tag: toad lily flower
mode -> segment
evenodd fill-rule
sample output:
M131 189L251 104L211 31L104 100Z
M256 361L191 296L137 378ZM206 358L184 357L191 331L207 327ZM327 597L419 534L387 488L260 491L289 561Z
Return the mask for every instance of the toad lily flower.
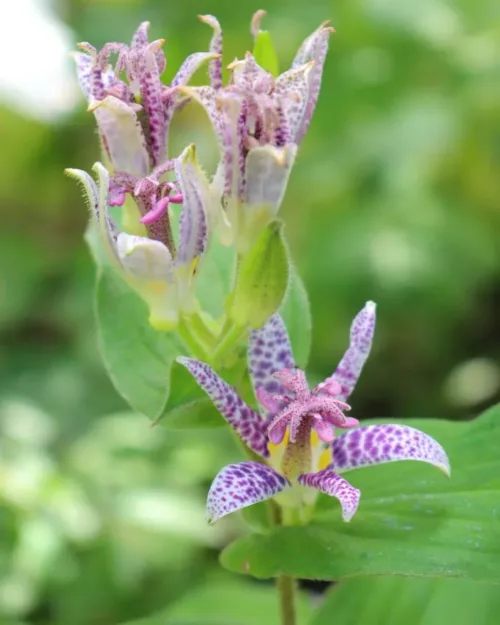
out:
M343 414L349 407L345 402L353 390L370 350L375 325L375 304L369 301L354 320L351 329L350 344L334 374L309 391L304 373L295 367L288 336L279 315L274 315L265 326L251 334L249 344L249 369L256 397L261 405L261 415L254 411L207 364L184 357L178 359L192 374L228 422L252 451L261 457L262 462L248 461L226 466L217 475L208 493L207 514L211 523L234 511L273 497L282 507L296 507L313 504L319 491L339 499L344 521L350 521L358 507L361 492L349 484L340 474L352 469L400 460L417 460L429 463L449 474L449 461L442 447L433 438L414 428L402 425L373 425L357 427L358 421ZM335 438L335 427L349 430Z
M167 158L167 149L169 125L175 109L182 103L175 88L187 83L191 77L204 62L214 59L217 55L212 52L191 54L186 59L168 87L162 84L160 77L166 66L166 60L162 49L165 39L148 42L148 22L143 22L134 35L130 47L122 43L108 43L99 52L87 42L79 44L82 53L73 53L81 89L89 104L89 111L94 111L104 149L111 163L113 171L129 174L139 178L146 177L152 168L160 166ZM114 68L110 63L111 55L118 55ZM125 73L128 82L120 78L120 73Z
M331 28L324 23L302 44L289 70L275 77L260 66L252 54L248 52L243 60L236 60L228 67L232 72L229 85L223 86L221 57L222 49L222 32L217 18L206 14L201 20L211 26L214 32L211 43L211 52L218 57L210 63L209 71L212 85L199 87L181 87L180 92L198 101L206 110L219 140L221 161L213 184L220 186L225 212L214 216L214 222L218 223L222 242L230 245L234 239L240 251L246 251L258 233L278 213L298 147L309 125L318 97ZM259 11L252 21L252 31L255 36L258 32L260 19L264 12Z
M170 330L177 326L180 313L191 314L195 309L193 283L198 263L206 250L208 231L206 215L206 193L208 184L196 163L194 146L189 146L173 163L180 191L171 201L182 202L179 226L179 242L176 250L171 236L167 244L147 237L131 235L125 232L119 232L108 213L108 207L116 198L111 197L110 177L106 169L101 163L96 163L93 168L98 177L98 186L86 172L70 168L65 172L82 183L93 219L97 225L101 241L110 259L126 281L141 297L149 307L151 325L157 329ZM141 188L135 192L145 200L149 193L156 193L160 185L155 185L153 179L139 182ZM162 201L164 212L168 203L166 196Z

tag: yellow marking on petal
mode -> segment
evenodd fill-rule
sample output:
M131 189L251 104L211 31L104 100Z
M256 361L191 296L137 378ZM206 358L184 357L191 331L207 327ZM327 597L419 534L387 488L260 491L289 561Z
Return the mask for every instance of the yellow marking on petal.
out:
M322 453L319 459L318 467L318 471L319 471L326 468L331 464L332 460L330 449L326 448Z
M155 294L156 295L163 295L166 291L168 286L165 282L161 281L157 281L159 282L148 282L146 286L145 285L145 290L150 291L150 292Z

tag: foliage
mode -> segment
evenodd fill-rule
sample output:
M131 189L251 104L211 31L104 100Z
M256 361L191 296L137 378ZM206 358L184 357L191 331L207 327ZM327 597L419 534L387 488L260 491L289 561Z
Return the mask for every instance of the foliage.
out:
M94 268L82 239L88 215L73 184L62 177L62 169L72 163L89 170L98 150L92 121L79 102L72 112L49 121L32 119L15 105L0 109L5 160L0 188L2 227L0 261L1 288L0 477L0 620L7 625L53 625L189 623L276 623L274 592L267 584L221 575L216 559L221 548L240 557L232 567L242 573L242 547L252 541L264 556L250 572L266 577L275 573L264 521L252 520L265 533L247 539L245 521L236 515L209 529L204 522L203 500L210 481L222 465L241 456L221 418L182 368L171 364L180 347L133 319L144 317L142 302L111 274L102 273L98 302L108 321L96 334L92 311ZM499 226L498 136L500 132L499 41L493 22L494 0L476 3L428 1L417 6L388 2L303 4L295 0L284 7L270 1L265 26L272 33L281 67L286 67L302 37L329 16L339 33L332 40L316 115L297 159L280 216L286 224L288 243L311 300L313 326L302 282L292 277L282 310L299 366L308 365L312 381L326 377L345 347L345 331L354 312L368 297L378 301L381 315L374 353L352 402L355 416L395 420L426 415L463 421L500 398L498 283L500 260L496 236ZM494 412L470 423L418 422L449 448L453 467L451 483L422 466L394 465L355 473L352 482L364 489L357 524L341 525L336 505L323 498L311 541L301 545L316 555L295 572L307 577L396 572L434 574L446 555L455 573L497 581L497 495ZM322 599L309 589L302 598L299 623L433 624L445 620L494 624L497 612L496 588L473 581L368 577L336 583L314 617L311 608ZM60 15L71 27L73 41L126 40L140 19L150 19L155 36L168 36L168 80L189 51L205 49L209 34L192 17L208 10L219 16L227 32L227 61L252 45L246 22L230 2L179 5L150 0L108 3L67 0L59 4ZM200 271L199 300L214 315L232 277L232 262L218 245ZM211 133L200 109L191 103L176 117L172 142L186 146L195 131L207 171L213 166ZM113 349L114 389L101 362L98 347L124 338L128 340L120 355ZM409 524L424 529L431 542L421 540L414 561L408 556ZM406 490L424 495L433 515L426 517ZM453 528L451 543L443 544L442 525ZM298 528L273 529L278 541ZM29 37L28 13L16 28ZM218 597L219 613L210 613L210 597ZM122 396L142 415L130 415ZM151 352L161 366L148 370ZM243 396L252 399L251 389L242 387ZM153 428L143 414L162 424Z

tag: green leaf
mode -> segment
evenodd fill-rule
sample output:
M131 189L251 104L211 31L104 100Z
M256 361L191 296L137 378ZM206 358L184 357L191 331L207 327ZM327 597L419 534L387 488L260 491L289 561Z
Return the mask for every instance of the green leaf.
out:
M279 76L279 63L277 54L269 32L267 31L260 31L256 34L253 51L253 55L260 66L274 76Z
M167 619L163 622L167 625L185 621L194 625L204 625L208 622L215 622L219 625L274 625L279 622L279 605L274 587L245 583L240 580L233 579L224 581L214 582L201 586L185 596L166 613ZM299 623L305 624L309 619L311 612L305 596L299 595L297 603L297 610Z
M234 293L232 297L229 314L238 326L243 327L249 325L253 328L259 328L278 310L286 294L289 278L289 264L287 247L283 237L281 221L274 221L268 225L250 251L245 257L240 268Z
M496 585L478 582L467 579L425 579L394 577L347 580L336 586L329 593L325 602L309 625L330 625L336 622L345 625L441 625L447 623L458 625L497 625L500 608L500 594Z
M199 299L202 308L216 318L222 315L224 311L224 304L227 296L230 290L231 282L233 277L236 253L234 247L223 246L216 237L213 237L210 243L210 248L208 253L200 265L200 269L196 282L196 293Z
M232 571L249 573L257 577L267 578L283 573L302 578L332 580L355 576L398 575L440 577L468 577L478 580L500 582L500 408L496 407L469 424L432 420L417 420L407 422L435 437L445 448L451 459L452 476L449 480L431 466L415 462L392 463L350 472L347 476L350 482L363 491L358 512L350 523L342 523L338 501L322 495L314 521L307 527L280 527L265 535L257 535L241 538L227 548L222 555L222 563Z
M271 522L269 510L269 501L264 501L242 509L241 513L244 519L253 531L262 532L267 532L271 527Z
M146 305L127 285L111 267L103 266L97 280L95 305L101 353L108 373L115 387L133 409L155 420L159 418L163 411L169 395L171 366L176 356L183 352L176 335L158 332L148 324L148 311Z
M312 337L312 324L310 308L308 296L304 285L295 268L292 266L289 287L283 304L280 310L281 315L287 328L291 341L294 357L297 364L300 368L305 369L308 362L310 352Z

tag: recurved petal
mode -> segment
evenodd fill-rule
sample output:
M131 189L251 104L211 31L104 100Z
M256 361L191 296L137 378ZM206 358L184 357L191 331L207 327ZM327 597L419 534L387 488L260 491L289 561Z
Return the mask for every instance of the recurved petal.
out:
M338 383L341 387L341 391L336 398L344 400L348 398L354 389L363 367L370 353L375 328L376 312L376 306L374 302L368 301L365 306L358 314L353 321L350 332L350 344L341 361L333 375L317 386L313 391L321 394L322 388L325 388L325 394L331 394L329 389L333 388L332 383Z
M241 399L233 388L217 375L209 365L194 359L178 356L177 361L188 369L199 385L207 394L222 415L251 450L263 457L268 457L269 453L267 447L267 434L264 420Z
M210 52L204 53L203 51L198 53L194 53L188 56L182 64L172 81L170 85L171 88L187 84L193 75L205 62L217 59L220 55Z
M274 373L283 369L291 369L295 367L290 341L284 324L279 314L275 313L260 329L251 332L249 337L248 360L250 375L254 391L259 398L257 389L262 388L266 393L287 396L288 392L282 384L274 377ZM276 414L286 405L281 402L270 411L263 410L267 415Z
M94 113L114 170L124 172L140 178L146 176L149 168L149 160L144 135L136 114L128 104L113 96L107 96L101 101L95 103L92 108Z
M449 476L450 468L449 460L442 446L434 439L421 431L409 426L393 424L389 425L382 424L365 426L344 433L335 440L332 445L332 452L333 460L331 468L337 471L343 472L361 467L403 460L415 460L432 464Z
M74 179L82 185L84 192L84 196L91 213L91 217L95 224L102 244L107 255L107 260L113 262L116 268L120 268L116 250L116 239L118 233L108 214L109 180L109 175L105 167L100 163L96 163L92 168L98 175L99 184L97 185L89 174L83 170L75 169L66 169L65 173Z
M259 207L268 206L273 216L277 214L286 190L288 179L295 159L297 148L296 144L289 144L280 149L270 145L256 147L250 150L246 159L246 173L245 202L248 207Z
M228 465L219 472L211 486L207 500L207 517L209 522L213 522L230 513L261 501L269 499L288 488L290 484L286 478L266 465L256 462L249 461Z
M314 488L330 496L337 498L341 504L343 521L349 522L354 515L358 507L361 492L350 484L343 478L330 469L326 468L316 473L299 475L298 482L303 485Z
M72 178L82 185L84 198L91 213L91 217L98 219L99 213L99 190L93 178L86 172L79 169L68 168L64 170L67 175Z
M209 25L213 30L213 35L210 44L210 53L214 54L214 60L210 61L209 70L210 81L212 89L219 90L222 86L222 52L223 40L221 27L217 19L211 15L200 15L199 20Z
M309 89L307 104L301 123L297 131L296 141L300 143L307 130L318 99L325 59L328 49L329 36L333 31L328 22L323 24L310 36L305 40L299 49L295 58L292 64L292 69L313 61L314 65L308 77Z

